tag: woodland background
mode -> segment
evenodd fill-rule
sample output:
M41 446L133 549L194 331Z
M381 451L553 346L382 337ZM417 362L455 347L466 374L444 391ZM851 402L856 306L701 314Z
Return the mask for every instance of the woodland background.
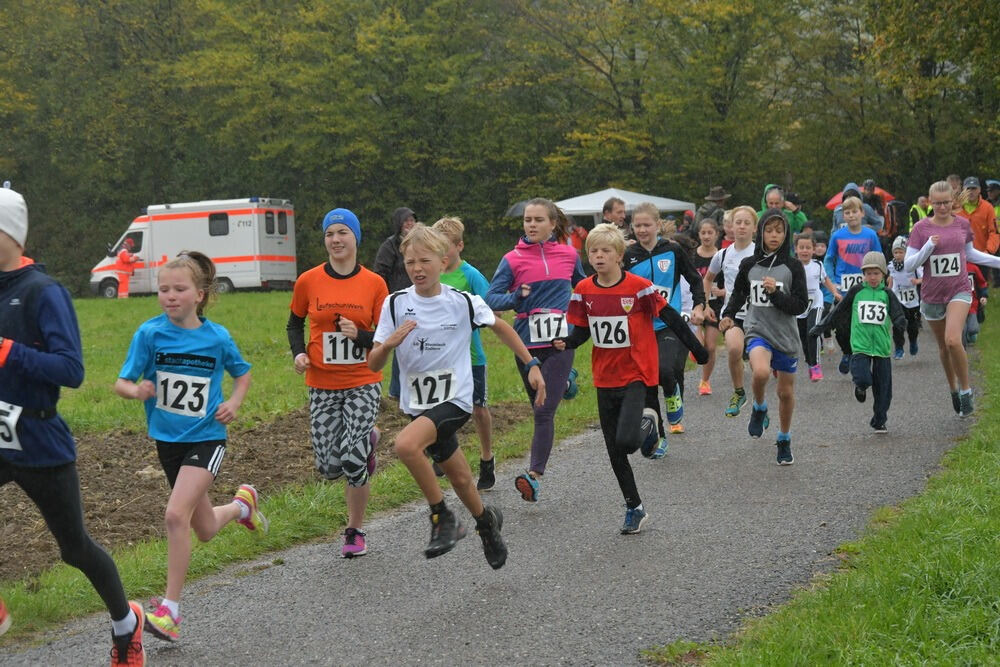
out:
M89 269L143 207L153 203L258 195L290 198L296 206L300 269L322 261L317 224L325 210L342 205L357 212L364 226L363 260L371 260L395 206L408 205L428 223L445 214L461 215L474 238L513 238L519 223L502 217L510 203L533 196L561 198L613 186L699 202L713 184L735 193L730 202L758 204L764 183L777 182L800 194L810 215L826 222L825 200L849 181L870 177L907 201L949 172L995 177L1000 173L1000 13L994 0L925 1L509 0L331 0L306 2L209 0L0 0L0 180L9 179L28 200L31 224L27 251L76 293L84 293Z

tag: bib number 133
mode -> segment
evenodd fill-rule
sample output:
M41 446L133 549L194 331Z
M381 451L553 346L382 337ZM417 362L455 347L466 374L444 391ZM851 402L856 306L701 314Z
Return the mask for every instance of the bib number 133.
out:
M445 369L416 374L409 376L409 387L410 391L409 404L412 409L421 410L427 410L439 404L452 400L455 396L454 370L450 369Z

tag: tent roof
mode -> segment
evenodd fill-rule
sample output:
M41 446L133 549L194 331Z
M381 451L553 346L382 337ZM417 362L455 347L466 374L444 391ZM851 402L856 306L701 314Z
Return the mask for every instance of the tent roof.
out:
M602 212L605 201L612 197L618 197L625 202L627 212L631 212L637 205L643 202L651 202L661 211L674 211L693 210L697 207L694 203L613 188L603 190L555 202L558 207L567 215L587 215L598 214Z

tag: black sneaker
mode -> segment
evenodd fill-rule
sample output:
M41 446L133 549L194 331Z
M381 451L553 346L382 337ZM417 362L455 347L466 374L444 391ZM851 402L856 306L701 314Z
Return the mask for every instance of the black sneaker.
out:
M432 468L436 477L440 478L445 476L445 473L438 463L438 462L432 460Z
M461 524L450 510L446 509L442 513L431 514L432 531L430 541L425 551L425 555L428 559L437 557L446 553L452 549L459 540L466 536L466 528Z
M858 385L855 385L854 392L855 397L858 402L863 403L866 401L866 396L867 388L862 387Z
M952 405L954 410L956 414L961 414L961 405L959 397L959 393L956 391L952 391L951 394Z
M838 368L840 374L847 375L850 371L850 365L851 355L843 354L840 362Z
M503 517L500 509L492 506L484 506L484 514L481 521L477 520L477 532L481 538L484 552L487 561L493 569L500 569L506 562L508 550L501 536L501 531L503 523Z
M758 409L754 405L748 425L748 432L751 437L758 438L762 436L763 432L769 425L768 409Z
M495 473L495 457L488 460L480 460L480 467L479 478L477 484L477 490L481 491L490 490L494 487L496 482Z
M959 416L963 418L972 416L973 412L973 405L972 392L967 393L963 393L959 395L959 401L960 405Z
M887 425L884 423L880 424L873 424L872 426L875 431L877 435L883 435L888 433Z
M791 450L790 441L776 441L777 451L777 464L785 466L792 465L794 461Z

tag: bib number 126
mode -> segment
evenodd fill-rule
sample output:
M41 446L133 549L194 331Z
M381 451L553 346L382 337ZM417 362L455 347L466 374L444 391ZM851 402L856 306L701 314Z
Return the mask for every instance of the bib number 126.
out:
M588 321L595 346L603 348L623 348L631 346L627 322L627 318L623 316L591 316Z

